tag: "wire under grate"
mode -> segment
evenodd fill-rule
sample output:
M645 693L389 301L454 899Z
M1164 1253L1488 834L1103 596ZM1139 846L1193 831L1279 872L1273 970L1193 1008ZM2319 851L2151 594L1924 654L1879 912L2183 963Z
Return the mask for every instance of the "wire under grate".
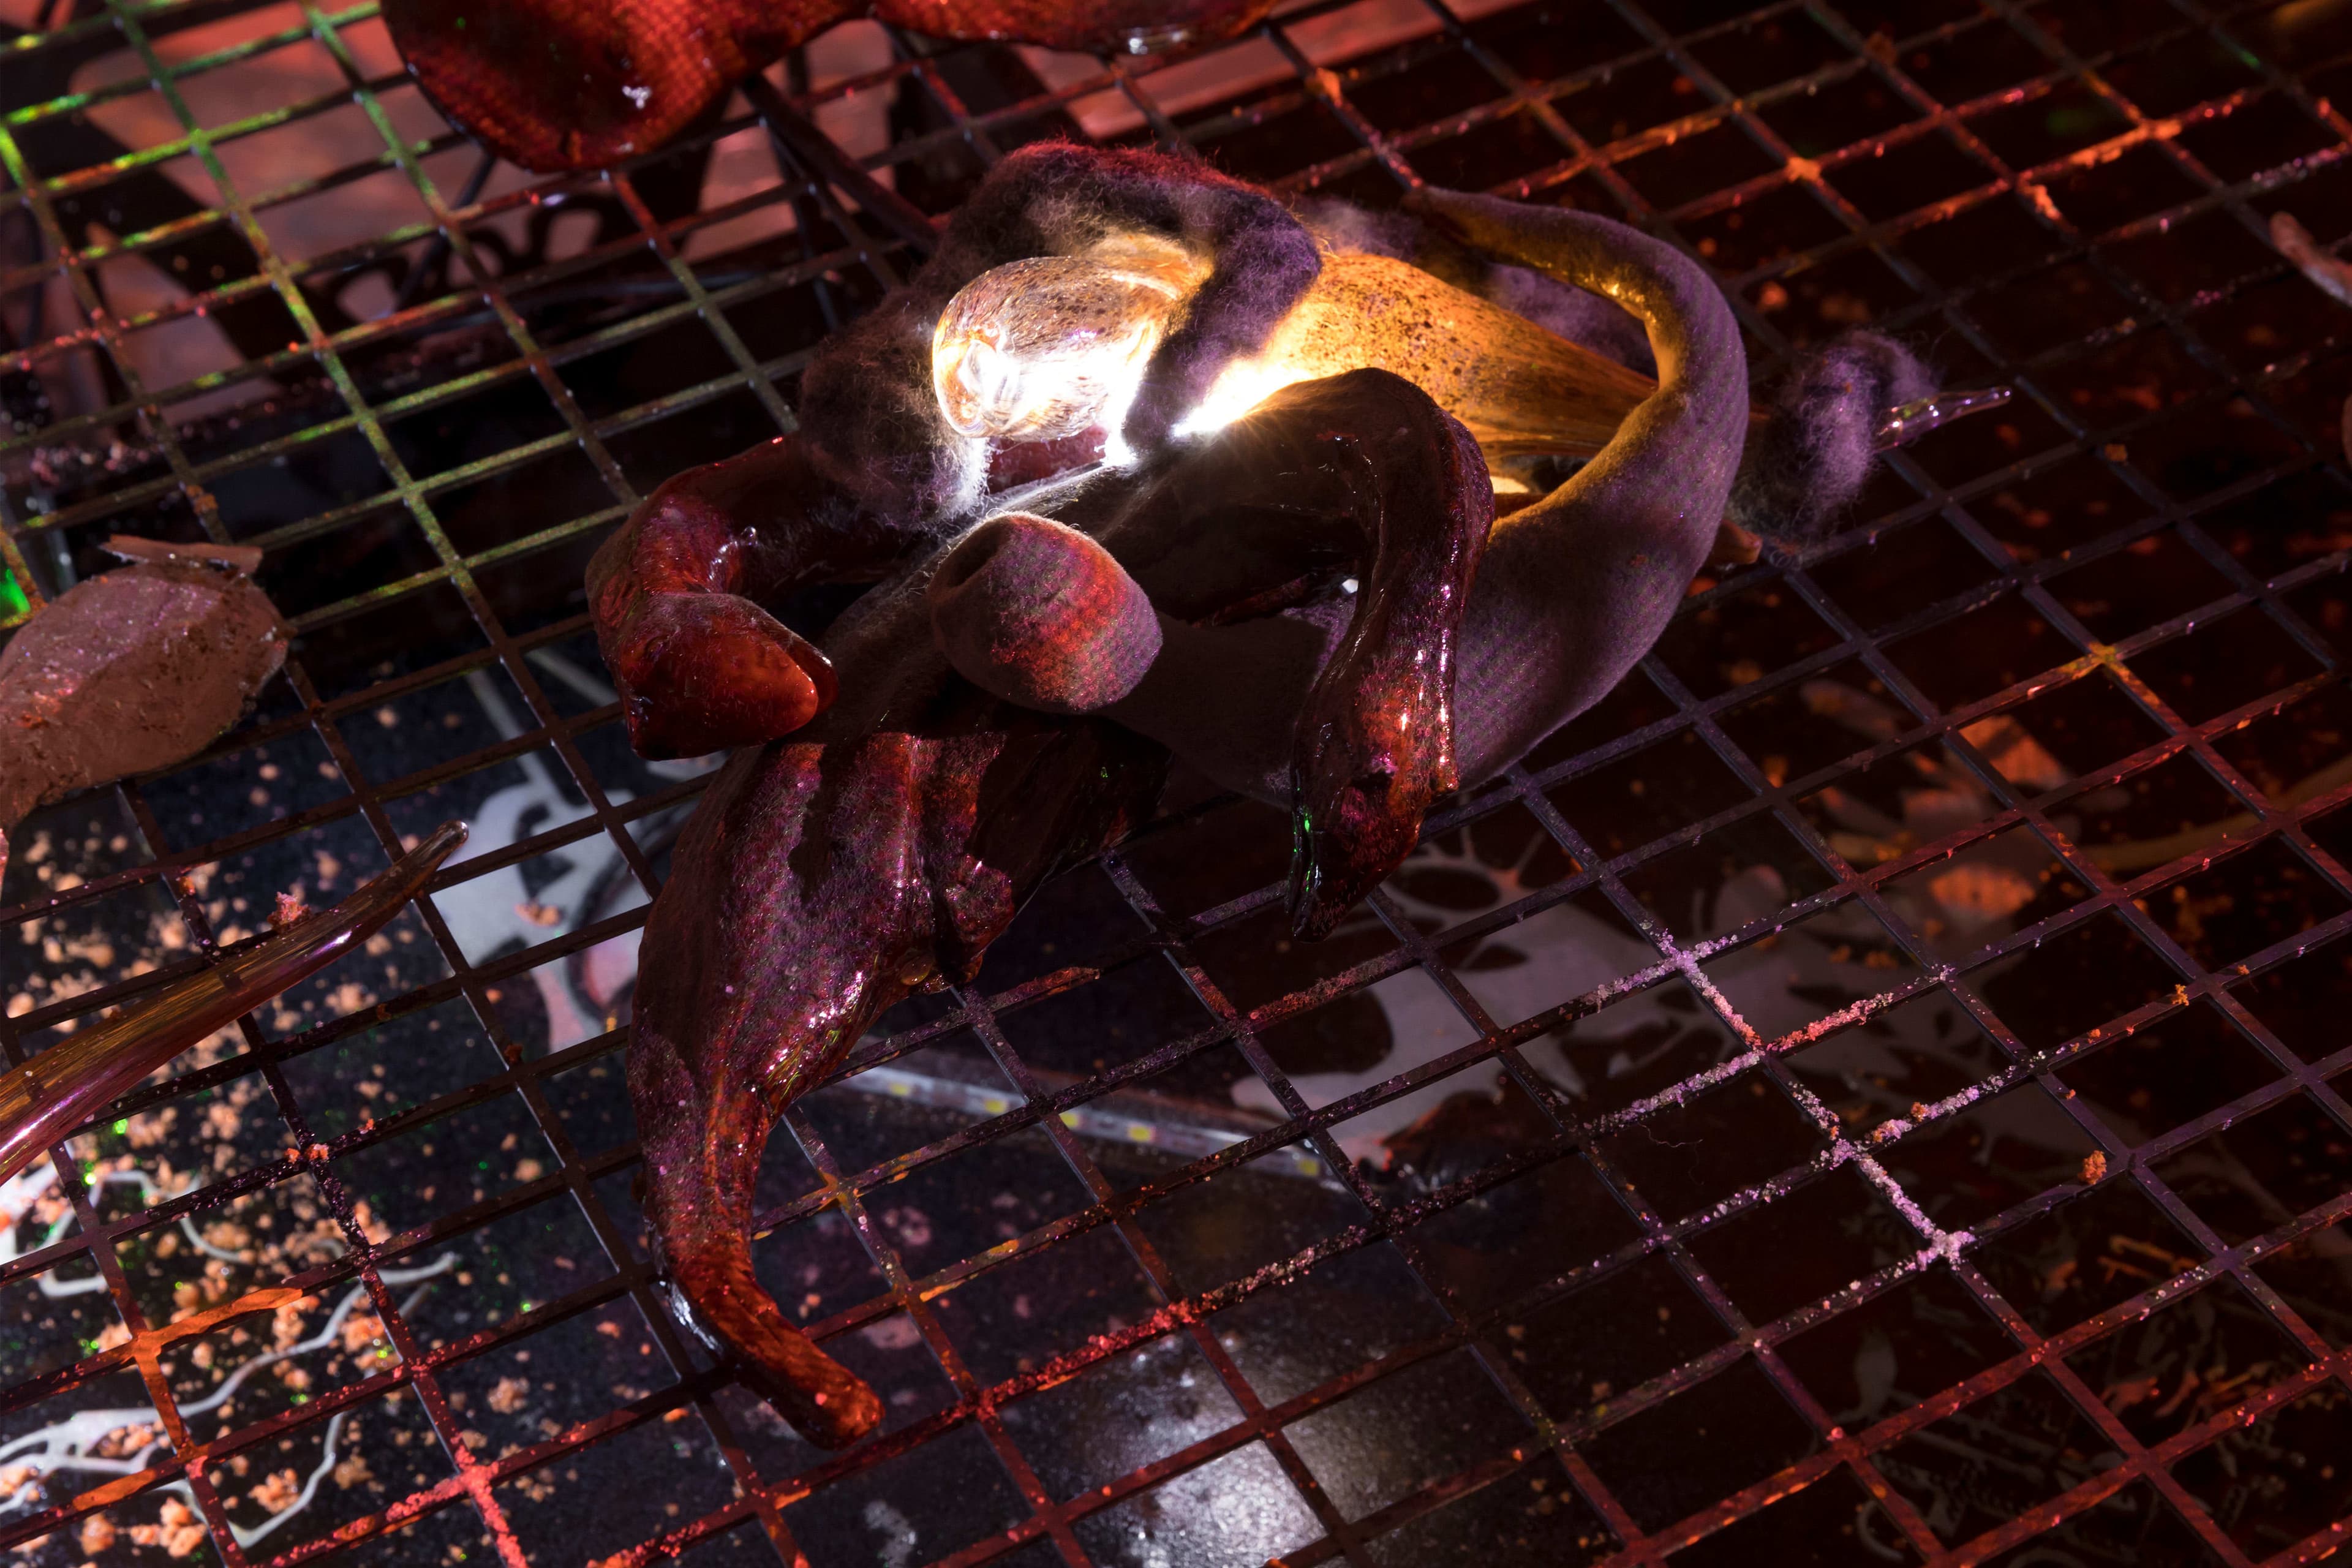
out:
M0 1312L0 1538L44 1563L648 1559L914 1563L2317 1562L2352 1528L2347 975L2346 491L2336 413L2352 382L2329 306L2267 248L2275 209L2337 239L2351 129L2328 103L2352 52L2352 5L2101 3L1319 5L1202 57L1100 61L837 31L673 149L607 175L536 180L479 156L405 82L371 6L58 4L12 6L1 89L5 564L37 598L91 568L107 532L205 533L268 545L263 581L301 631L287 680L206 760L33 818L0 899L10 1060L245 935L280 890L336 894L445 816L475 820L478 849L366 953L244 1023L9 1188ZM762 1176L762 1279L889 1403L883 1436L836 1457L806 1448L668 1325L646 1263L619 1053L636 927L700 773L630 755L580 609L585 551L663 476L789 428L793 375L822 332L878 295L995 155L1048 134L1181 146L1277 188L1387 204L1412 179L1581 205L1644 225L1718 269L1764 375L1793 348L1864 321L1926 343L1956 384L2014 382L2018 401L1895 457L1845 537L1702 584L1642 670L1495 786L1452 804L1380 899L1319 947L1280 941L1278 816L1196 791L1119 852L1048 888L970 989L908 1005L793 1117Z

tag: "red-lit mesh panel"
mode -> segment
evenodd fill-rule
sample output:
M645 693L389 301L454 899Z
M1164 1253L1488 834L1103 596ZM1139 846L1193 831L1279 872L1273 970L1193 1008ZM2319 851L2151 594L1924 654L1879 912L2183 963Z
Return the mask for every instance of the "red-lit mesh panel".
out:
M110 531L253 541L299 643L255 719L196 763L37 815L0 886L0 1046L16 1061L260 927L278 892L337 898L445 816L477 823L471 855L365 952L207 1045L0 1194L0 1538L33 1562L979 1563L2286 1563L2325 1559L2352 1527L2352 1110L2347 1110L2352 706L2338 678L2352 515L2339 430L2351 317L2270 248L2273 212L2345 237L2352 3L2167 0L1310 5L1206 55L1108 61L836 31L671 149L606 175L537 179L482 156L420 100L369 6L7 0L0 54L0 521L9 574L34 600L97 568ZM661 478L784 429L811 345L918 262L929 228L1008 147L1049 135L1181 148L1282 190L1387 204L1416 179L1605 211L1685 247L1717 268L1767 380L1794 349L1865 322L1920 344L1956 386L2012 383L2016 399L1893 457L1843 535L1702 583L1641 669L1496 785L1447 805L1412 860L1328 943L1286 941L1279 814L1180 784L1162 821L1040 896L971 987L908 1005L791 1117L762 1176L762 1281L887 1402L882 1435L839 1456L806 1447L664 1316L646 1258L621 1064L637 926L702 771L633 758L582 612L586 552Z

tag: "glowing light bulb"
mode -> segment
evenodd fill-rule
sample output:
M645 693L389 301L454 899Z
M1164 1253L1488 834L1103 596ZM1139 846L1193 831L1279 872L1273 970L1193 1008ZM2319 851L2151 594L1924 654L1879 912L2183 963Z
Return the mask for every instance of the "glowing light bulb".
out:
M1099 425L1114 437L1139 385L1144 367L1192 289L1201 269L1177 247L1128 240L1073 256L1028 258L994 268L968 284L949 304L933 331L933 376L940 408L950 426L966 437L1043 441L1076 435Z
M1654 382L1400 260L1345 253L1326 256L1317 284L1274 329L1257 353L1231 363L1172 430L1181 438L1210 434L1244 416L1278 391L1298 383L1376 366L1412 381L1468 427L1496 472L1509 458L1538 455L1591 456L1608 444L1624 417L1655 388ZM1076 255L1016 260L975 278L948 304L933 331L933 377L943 417L966 438L1041 442L1102 429L1107 461L1123 465L1135 459L1118 436L1148 364L1164 337L1181 322L1210 267L1172 242L1139 235L1115 235Z

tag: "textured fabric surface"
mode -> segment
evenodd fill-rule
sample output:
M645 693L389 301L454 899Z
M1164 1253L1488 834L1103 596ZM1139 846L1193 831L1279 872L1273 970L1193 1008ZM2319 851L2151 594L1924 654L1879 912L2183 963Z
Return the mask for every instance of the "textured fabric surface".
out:
M1821 535L1857 499L1872 470L1878 428L1892 407L1929 395L1936 388L1930 372L1906 347L1882 333L1854 331L1805 355L1773 394L1765 420L1750 436L1731 500L1731 518L1742 526L1773 537L1801 540Z

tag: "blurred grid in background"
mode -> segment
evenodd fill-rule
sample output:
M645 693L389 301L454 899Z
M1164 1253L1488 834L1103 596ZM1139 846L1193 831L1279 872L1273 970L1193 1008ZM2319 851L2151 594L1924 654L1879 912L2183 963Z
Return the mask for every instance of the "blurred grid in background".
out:
M100 567L111 531L264 543L263 580L301 635L256 718L197 763L37 816L0 889L0 1045L15 1061L252 931L279 890L338 897L441 817L476 820L474 853L362 955L242 1023L0 1194L0 1534L34 1563L686 1560L833 1563L2314 1563L2352 1529L2352 1116L2346 1104L2352 701L2341 685L2352 509L2337 431L2347 318L2269 250L2266 216L2292 210L2331 245L2351 229L2352 3L2128 0L1300 5L1252 38L1187 58L1106 61L836 30L667 151L606 175L536 179L481 156L417 97L370 7L7 0L0 68L0 397L5 563L37 599ZM646 1266L620 1056L637 923L701 771L630 755L581 610L585 554L661 477L788 428L796 373L814 342L919 261L923 234L1007 147L1048 135L1181 148L1281 190L1387 204L1416 178L1622 216L1706 258L1736 301L1760 380L1798 347L1865 322L1922 343L1958 385L2013 382L2018 400L1894 458L1844 537L1700 584L1643 668L1496 786L1447 806L1412 862L1330 943L1281 941L1278 816L1181 784L1161 823L1041 896L970 989L908 1005L789 1121L762 1176L762 1279L887 1401L884 1435L838 1457L809 1450L667 1324Z

